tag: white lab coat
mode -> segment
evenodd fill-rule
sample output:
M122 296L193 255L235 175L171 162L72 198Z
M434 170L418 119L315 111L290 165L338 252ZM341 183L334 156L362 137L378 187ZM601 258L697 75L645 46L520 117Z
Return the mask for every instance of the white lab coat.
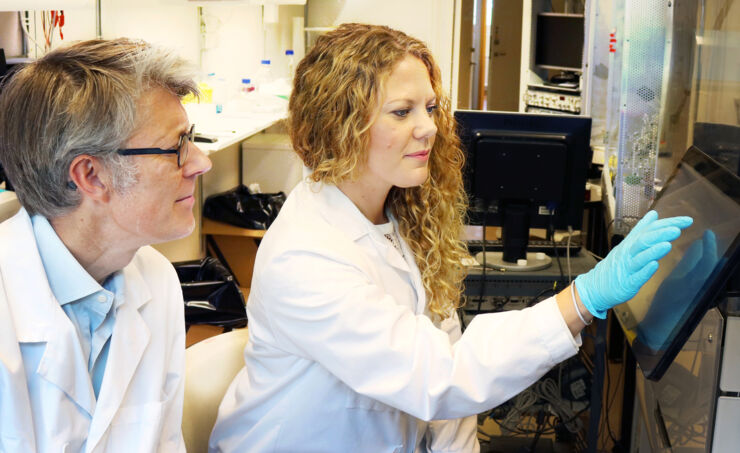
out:
M172 265L151 247L142 247L123 271L125 286L123 304L117 309L105 374L96 405L87 365L74 326L53 295L48 283L35 241L29 216L24 209L0 226L0 451L9 453L24 452L81 452L83 443L87 440L85 452L185 452L181 431L184 376L184 315L181 289ZM22 352L31 350L41 356L37 365ZM33 348L44 348L43 354Z
M462 335L456 316L437 325L430 320L420 274L407 245L402 241L405 260L339 189L329 185L321 186L303 182L294 189L259 246L248 304L249 341L245 350L246 367L235 377L222 402L210 444L211 451L236 452L463 452L478 451L475 415L502 403L533 383L554 365L576 353L580 343L572 337L552 298L526 310L477 316Z

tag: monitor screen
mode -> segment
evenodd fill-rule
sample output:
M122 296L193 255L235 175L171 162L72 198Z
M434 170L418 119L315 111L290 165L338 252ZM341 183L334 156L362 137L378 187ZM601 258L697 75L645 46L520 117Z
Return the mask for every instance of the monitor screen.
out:
M509 245L517 250L511 252L519 257L526 248L530 228L561 229L580 229L582 224L585 182L591 157L589 144L592 119L581 116L485 111L458 110L455 114L466 159L464 174L465 186L469 201L468 215L470 225L501 226L505 257Z
M656 210L661 218L682 215L692 216L694 223L673 243L670 253L661 260L658 271L641 289L635 297L614 309L636 359L646 378L656 380L661 377L722 290L729 276L736 270L740 255L740 178L693 146L685 154L653 204L652 209Z
M535 50L535 64L543 68L571 71L582 71L582 58L584 42L584 15L548 13L541 13L537 15Z

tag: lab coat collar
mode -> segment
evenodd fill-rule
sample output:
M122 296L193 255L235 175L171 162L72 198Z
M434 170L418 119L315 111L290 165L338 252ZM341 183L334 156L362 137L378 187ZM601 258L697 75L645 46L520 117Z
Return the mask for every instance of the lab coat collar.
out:
M87 373L87 359L83 355L74 326L62 309L54 296L47 280L35 240L29 215L23 207L15 216L0 225L0 238L13 238L10 240L0 241L0 270L18 341L22 343L35 342L46 342L46 348L36 371L41 377L58 387L77 404L91 415L95 408L94 393Z
M46 342L53 336L53 330L60 325L56 323L56 313L66 316L54 297L43 270L43 266L33 234L31 221L25 209L21 208L17 214L0 225L0 269L17 336L19 342Z
M320 214L329 224L333 225L343 232L351 241L356 241L368 234L372 231L372 224L349 198L335 185L318 182L307 182L308 190L315 193L319 204L318 209Z
M376 227L336 185L317 183L309 183L309 189L317 194L319 202L319 210L324 219L348 236L350 240L356 242L365 236L369 236L387 263L406 272L410 272L410 266L393 247L387 239L380 233ZM393 222L395 231L398 231L398 223L389 215L389 219ZM403 253L407 258L411 256L406 246Z
M308 190L316 194L319 204L318 209L321 215L327 222L340 230L349 237L352 241L356 242L366 235L370 236L381 254L388 264L410 274L412 284L417 295L417 314L426 304L425 292L418 267L414 261L414 254L399 233L398 237L403 251L404 258L393 247L345 194L334 185L328 184L307 182ZM387 213L390 220L394 225L395 232L399 232L399 226L397 221L391 213Z
M117 307L116 320L111 340L109 357L97 405L89 377L80 373L87 373L87 359L82 357L82 351L73 325L55 298L48 283L34 237L30 218L24 208L17 214L0 225L0 238L12 238L12 240L0 240L0 271L19 342L46 342L47 346L41 359L37 371L42 377L58 387L82 408L94 416L91 423L87 446L88 451L92 451L103 435L121 403L150 339L150 332L139 312L140 308L151 300L151 294L137 264L137 257L122 270L124 279L124 303Z

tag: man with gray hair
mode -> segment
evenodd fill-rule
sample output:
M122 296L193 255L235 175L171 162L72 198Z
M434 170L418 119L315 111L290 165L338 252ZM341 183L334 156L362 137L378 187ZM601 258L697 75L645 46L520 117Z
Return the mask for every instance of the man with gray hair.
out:
M185 451L181 430L185 338L182 293L173 266L148 244L180 238L194 230L193 195L197 176L210 169L210 161L192 142L193 131L179 98L197 90L185 62L171 53L137 40L91 40L56 50L18 71L4 86L0 95L0 160L14 186L23 209L0 226L0 452L102 452Z

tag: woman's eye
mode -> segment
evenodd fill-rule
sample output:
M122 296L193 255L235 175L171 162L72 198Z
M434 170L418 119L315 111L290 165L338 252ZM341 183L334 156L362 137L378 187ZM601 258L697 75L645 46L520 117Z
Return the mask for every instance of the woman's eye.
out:
M395 115L401 118L403 118L407 116L410 110L411 109L400 109L392 112Z
M436 109L437 111L438 106L435 104L436 105L427 106L426 109L428 114L433 114Z

